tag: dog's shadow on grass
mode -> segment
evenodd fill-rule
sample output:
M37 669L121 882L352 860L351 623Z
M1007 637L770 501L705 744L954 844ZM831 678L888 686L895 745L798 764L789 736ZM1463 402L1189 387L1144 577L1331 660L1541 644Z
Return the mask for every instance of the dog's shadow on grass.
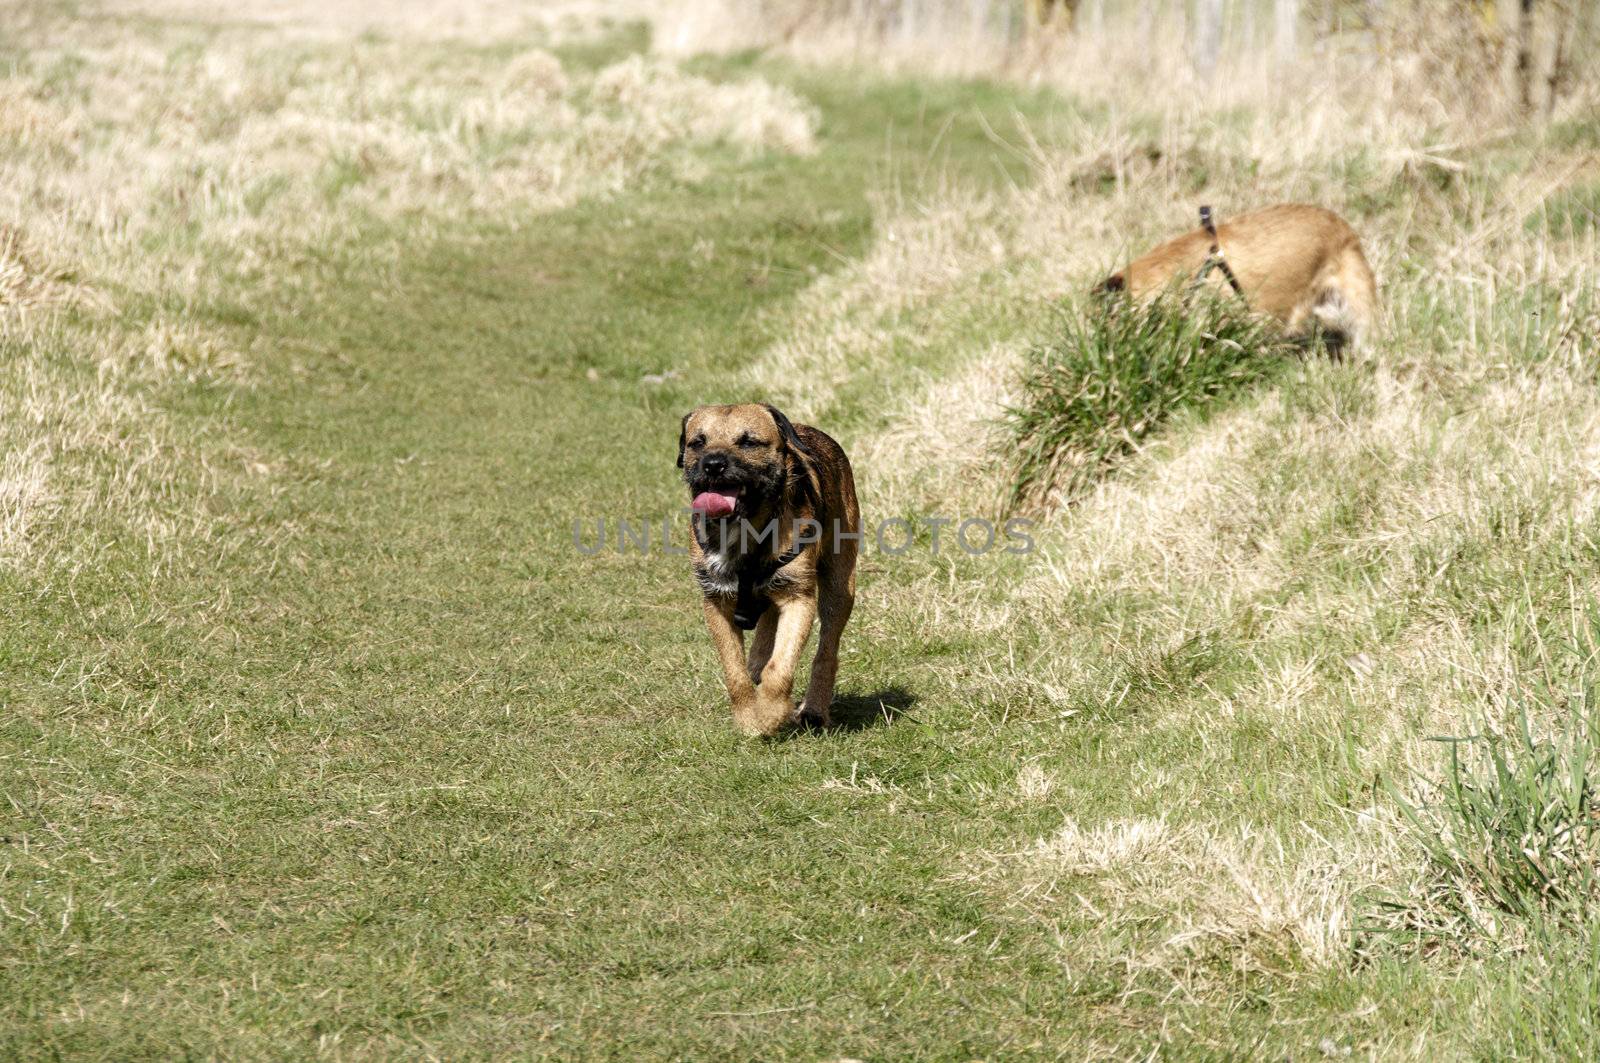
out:
M832 732L854 732L876 727L891 726L902 717L908 715L918 700L916 695L897 685L891 685L870 693L854 694L841 694L835 697L830 710L831 722L828 727L814 729Z

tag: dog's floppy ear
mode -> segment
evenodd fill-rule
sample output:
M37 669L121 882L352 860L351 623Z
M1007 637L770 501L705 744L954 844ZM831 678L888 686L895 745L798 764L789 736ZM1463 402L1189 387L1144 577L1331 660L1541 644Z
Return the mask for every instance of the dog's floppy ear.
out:
M807 449L799 437L793 425L783 413L770 404L762 404L772 417L779 432L781 440L785 448L804 456L809 456Z
M686 442L686 434L687 422L692 414L684 414L680 427L680 436L678 444L677 467L681 469L684 467L684 462Z
M772 417L780 435L781 449L786 456L785 465L790 478L789 482L803 497L808 496L813 500L819 497L821 487L813 455L800 439L793 425L785 415L770 404L762 404Z

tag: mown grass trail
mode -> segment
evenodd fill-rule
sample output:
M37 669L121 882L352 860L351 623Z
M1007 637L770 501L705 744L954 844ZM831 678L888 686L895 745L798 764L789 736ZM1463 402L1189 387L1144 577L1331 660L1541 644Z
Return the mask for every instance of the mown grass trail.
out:
M822 152L810 159L712 159L712 177L532 219L418 240L396 268L375 268L358 252L313 264L292 297L248 290L207 312L263 356L251 389L189 388L172 399L178 413L264 461L271 474L220 495L227 534L153 580L118 575L117 564L22 604L5 636L7 704L27 707L7 724L28 751L8 767L9 914L0 980L6 1056L96 1058L430 1054L452 1059L546 1053L637 1058L963 1057L1047 1044L1071 1014L1041 941L1010 934L948 870L958 853L1027 825L973 814L976 802L1016 773L1013 759L943 735L941 706L918 703L918 668L970 641L958 632L885 634L866 575L860 620L847 644L842 690L856 728L763 745L733 735L681 558L576 552L574 520L661 518L682 502L672 463L677 417L697 401L721 400L741 361L770 338L767 309L864 246L873 188L948 173L992 181L1017 165L983 133L1019 106L1041 120L1055 104L974 85L841 84L791 75L826 111ZM669 369L681 375L661 387L638 380ZM882 727L880 700L903 716Z

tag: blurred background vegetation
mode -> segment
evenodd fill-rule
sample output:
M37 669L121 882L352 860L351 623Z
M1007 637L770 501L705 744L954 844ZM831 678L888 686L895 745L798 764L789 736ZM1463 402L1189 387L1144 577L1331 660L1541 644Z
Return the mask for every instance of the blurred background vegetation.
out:
M1038 71L1097 60L1073 47L1115 37L1183 49L1194 71L1205 77L1226 76L1227 60L1264 59L1288 62L1333 51L1363 53L1377 60L1416 62L1427 78L1448 80L1483 103L1549 111L1592 67L1593 45L1600 34L1600 6L1575 0L757 0L746 4L685 4L688 21L715 23L720 32L741 34L750 45L825 41L864 51L898 50L958 56L965 64Z

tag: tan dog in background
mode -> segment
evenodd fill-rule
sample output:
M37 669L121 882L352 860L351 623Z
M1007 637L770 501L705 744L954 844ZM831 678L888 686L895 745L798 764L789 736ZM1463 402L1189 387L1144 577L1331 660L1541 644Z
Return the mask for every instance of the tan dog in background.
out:
M853 608L860 519L851 466L840 445L817 428L795 424L769 404L702 406L682 418L677 462L690 489L693 533L690 554L704 597L704 616L722 667L736 725L746 733L768 735L801 720L827 726L837 672L839 641ZM820 618L819 642L802 706L797 710L791 698L794 677L815 620ZM746 658L743 631L753 629L754 636Z
M1237 216L1216 226L1215 235L1202 226L1152 249L1100 284L1098 292L1124 292L1140 303L1192 277L1229 295L1229 269L1237 280L1237 290L1251 309L1280 319L1292 335L1320 331L1332 352L1358 348L1375 323L1379 305L1376 282L1356 232L1339 216L1324 208L1302 204L1281 204ZM1228 267L1206 269L1216 247L1216 261Z

